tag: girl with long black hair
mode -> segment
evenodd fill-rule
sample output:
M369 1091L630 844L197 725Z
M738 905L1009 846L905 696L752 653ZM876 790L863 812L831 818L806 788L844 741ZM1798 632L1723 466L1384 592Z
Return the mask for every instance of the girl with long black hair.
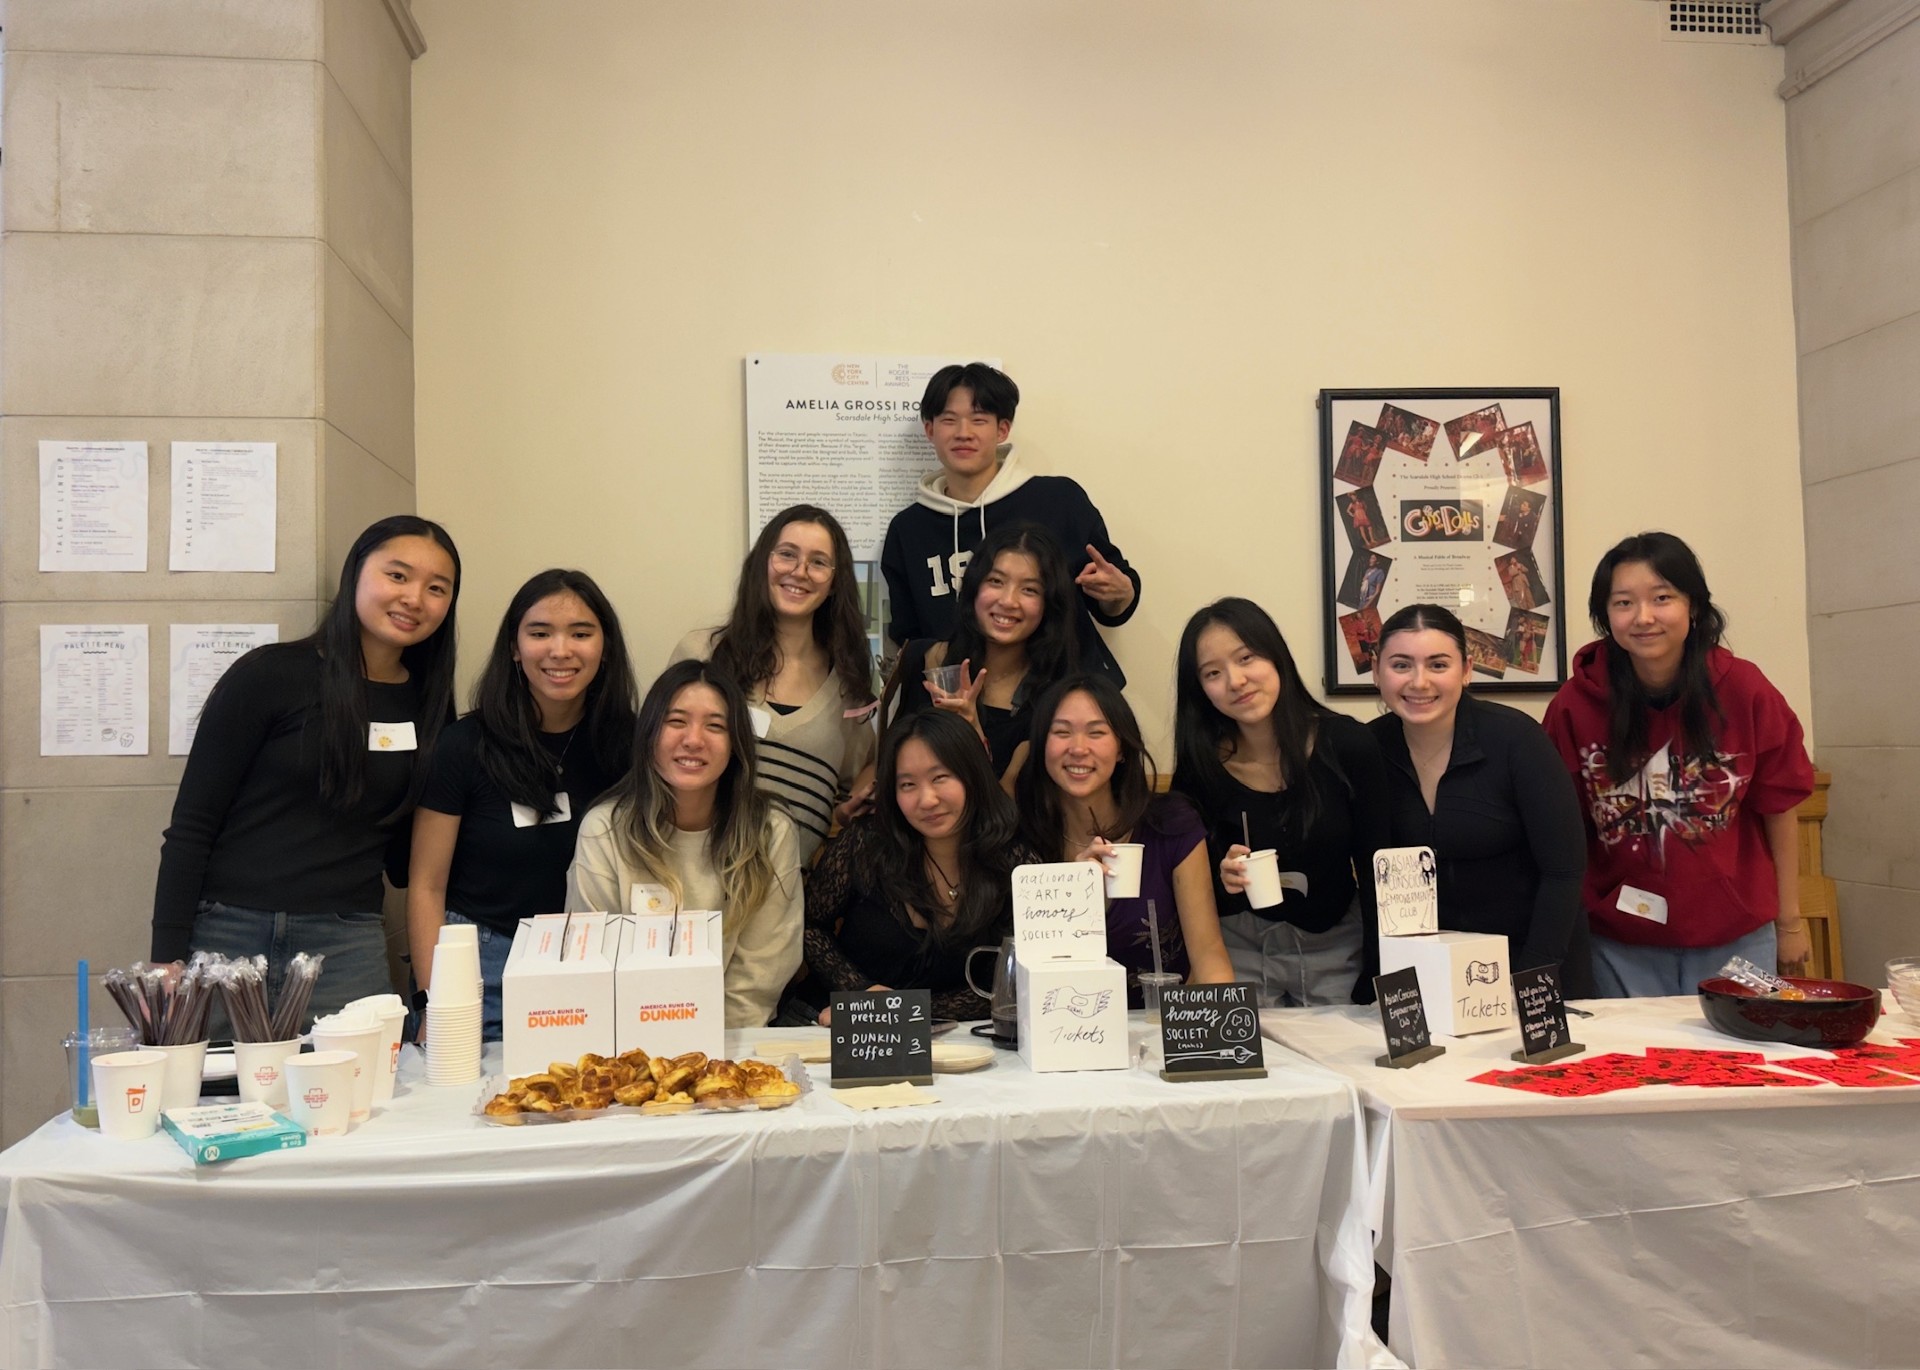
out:
M1592 924L1594 973L1601 995L1623 996L1690 994L1735 954L1768 968L1803 963L1811 948L1799 907L1796 806L1813 792L1813 772L1798 718L1758 668L1722 647L1726 618L1712 600L1700 562L1684 541L1666 532L1649 532L1622 540L1600 559L1590 588L1589 612L1600 639L1578 650L1571 675L1550 704L1544 723L1578 789L1588 824L1584 903Z
M904 644L883 711L897 698L901 718L932 708L953 713L976 730L990 751L995 771L1008 793L1026 757L1032 701L1077 667L1075 586L1056 540L1037 524L1017 523L995 529L983 540L968 563L959 587L961 611L946 641L918 640ZM929 670L957 666L959 681L949 691L924 678Z
M1222 932L1238 978L1260 983L1262 1003L1286 1005L1368 1002L1377 961L1376 907L1372 880L1362 878L1388 833L1384 762L1365 725L1325 707L1309 694L1279 628L1257 604L1231 596L1197 611L1183 630L1176 666L1176 768L1171 788L1192 800L1206 821ZM1280 904L1255 910L1245 894L1246 833L1254 850L1275 849L1284 887Z
M473 695L473 710L443 731L414 819L407 911L415 981L427 989L438 930L447 921L477 923L483 986L483 1035L497 1041L501 1032L501 977L519 920L564 908L566 876L581 821L599 796L624 776L632 761L636 690L619 619L596 583L581 570L547 569L526 581L509 603Z
M1011 871L1045 859L1018 838L1014 806L1004 793L973 730L950 713L927 711L908 716L883 739L876 766L875 813L855 820L828 843L806 880L806 987L821 1001L834 990L929 989L936 1017L981 1017L982 1001L967 987L965 957L974 946L995 945L1011 928Z
M1136 843L1143 847L1138 895L1106 901L1108 954L1128 971L1130 1005L1141 1007L1140 972L1164 969L1195 983L1222 983L1234 979L1215 906L1212 862L1201 817L1186 795L1154 795L1151 762L1136 718L1117 685L1104 675L1081 673L1057 683L1035 705L1028 764L1021 772L1015 790L1023 834L1048 861L1105 860L1116 843Z
M269 958L269 993L277 993L289 958L303 950L327 956L309 1010L314 1017L391 986L381 910L383 870L404 884L409 820L442 726L452 717L459 556L442 527L410 514L383 519L362 532L348 552L333 603L313 633L297 641L260 647L234 663L207 698L164 839L153 913L152 957L176 960L197 949Z

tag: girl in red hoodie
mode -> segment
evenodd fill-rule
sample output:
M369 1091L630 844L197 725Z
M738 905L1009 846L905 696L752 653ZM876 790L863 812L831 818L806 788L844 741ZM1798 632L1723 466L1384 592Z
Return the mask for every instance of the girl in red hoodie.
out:
M1764 966L1797 966L1810 949L1798 902L1794 807L1812 792L1813 772L1798 719L1759 669L1719 646L1725 624L1695 555L1677 536L1655 532L1627 538L1603 556L1592 581L1588 611L1601 638L1576 653L1573 675L1550 704L1544 723L1579 789L1586 816L1589 849L1583 896L1591 920L1595 979L1603 996L1690 995L1734 954Z

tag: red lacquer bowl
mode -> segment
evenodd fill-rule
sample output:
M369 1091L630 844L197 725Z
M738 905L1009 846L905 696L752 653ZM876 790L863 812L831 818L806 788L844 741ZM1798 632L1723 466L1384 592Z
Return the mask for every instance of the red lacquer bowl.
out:
M1827 1048L1852 1045L1865 1038L1880 1018L1879 990L1849 982L1784 976L1789 983L1807 992L1807 999L1796 1001L1763 996L1729 978L1711 978L1698 983L1698 997L1709 1026L1736 1038Z

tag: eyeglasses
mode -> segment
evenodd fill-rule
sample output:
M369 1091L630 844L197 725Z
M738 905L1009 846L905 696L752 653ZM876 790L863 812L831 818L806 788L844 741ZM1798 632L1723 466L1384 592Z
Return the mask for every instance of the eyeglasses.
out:
M822 579L831 577L836 569L835 563L823 555L815 554L803 558L798 548L787 545L776 546L771 554L770 559L772 566L783 574L790 573L804 565L807 574L810 579Z

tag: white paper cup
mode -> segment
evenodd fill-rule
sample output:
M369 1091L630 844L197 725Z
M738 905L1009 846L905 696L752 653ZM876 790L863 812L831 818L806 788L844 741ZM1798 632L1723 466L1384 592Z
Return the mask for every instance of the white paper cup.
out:
M443 944L435 949L429 992L430 1003L441 1007L476 1006L481 1003L482 979L477 945Z
M1282 902L1285 893L1280 880L1276 849L1262 849L1250 853L1245 859L1246 892L1250 907L1257 909L1274 907Z
M312 1137L345 1135L351 1126L356 1054L347 1051L326 1050L287 1056L283 1063L283 1075L288 1089L288 1117Z
M118 1140L138 1140L152 1135L160 1125L162 1089L169 1059L158 1047L131 1051L117 1052L95 1057L91 1063L93 1087L102 1135Z
M265 1104L277 1110L285 1110L288 1105L287 1084L282 1070L286 1058L300 1051L299 1039L287 1041L266 1043L234 1042L234 1053L239 1096L243 1102Z
M443 923L437 941L437 948L461 945L478 947L478 927L470 923Z
M163 1053L166 1059L166 1073L161 1089L161 1110L193 1107L198 1104L202 1090L204 1066L208 1043L202 1042L169 1046L155 1046L150 1049Z
M370 1118L376 1076L386 1068L386 1054L383 1049L384 1029L376 1019L343 1014L316 1021L312 1033L316 1052L343 1051L353 1053L355 1057L352 1094L351 1117L355 1125Z
M1111 852L1102 860L1105 870L1105 892L1108 899L1131 898L1138 897L1144 848L1142 844L1130 843L1113 843Z
M376 1105L390 1102L393 1095L404 1024L407 1014L405 1007L378 1010L376 1017L382 1030L380 1061L375 1070L372 1102Z

